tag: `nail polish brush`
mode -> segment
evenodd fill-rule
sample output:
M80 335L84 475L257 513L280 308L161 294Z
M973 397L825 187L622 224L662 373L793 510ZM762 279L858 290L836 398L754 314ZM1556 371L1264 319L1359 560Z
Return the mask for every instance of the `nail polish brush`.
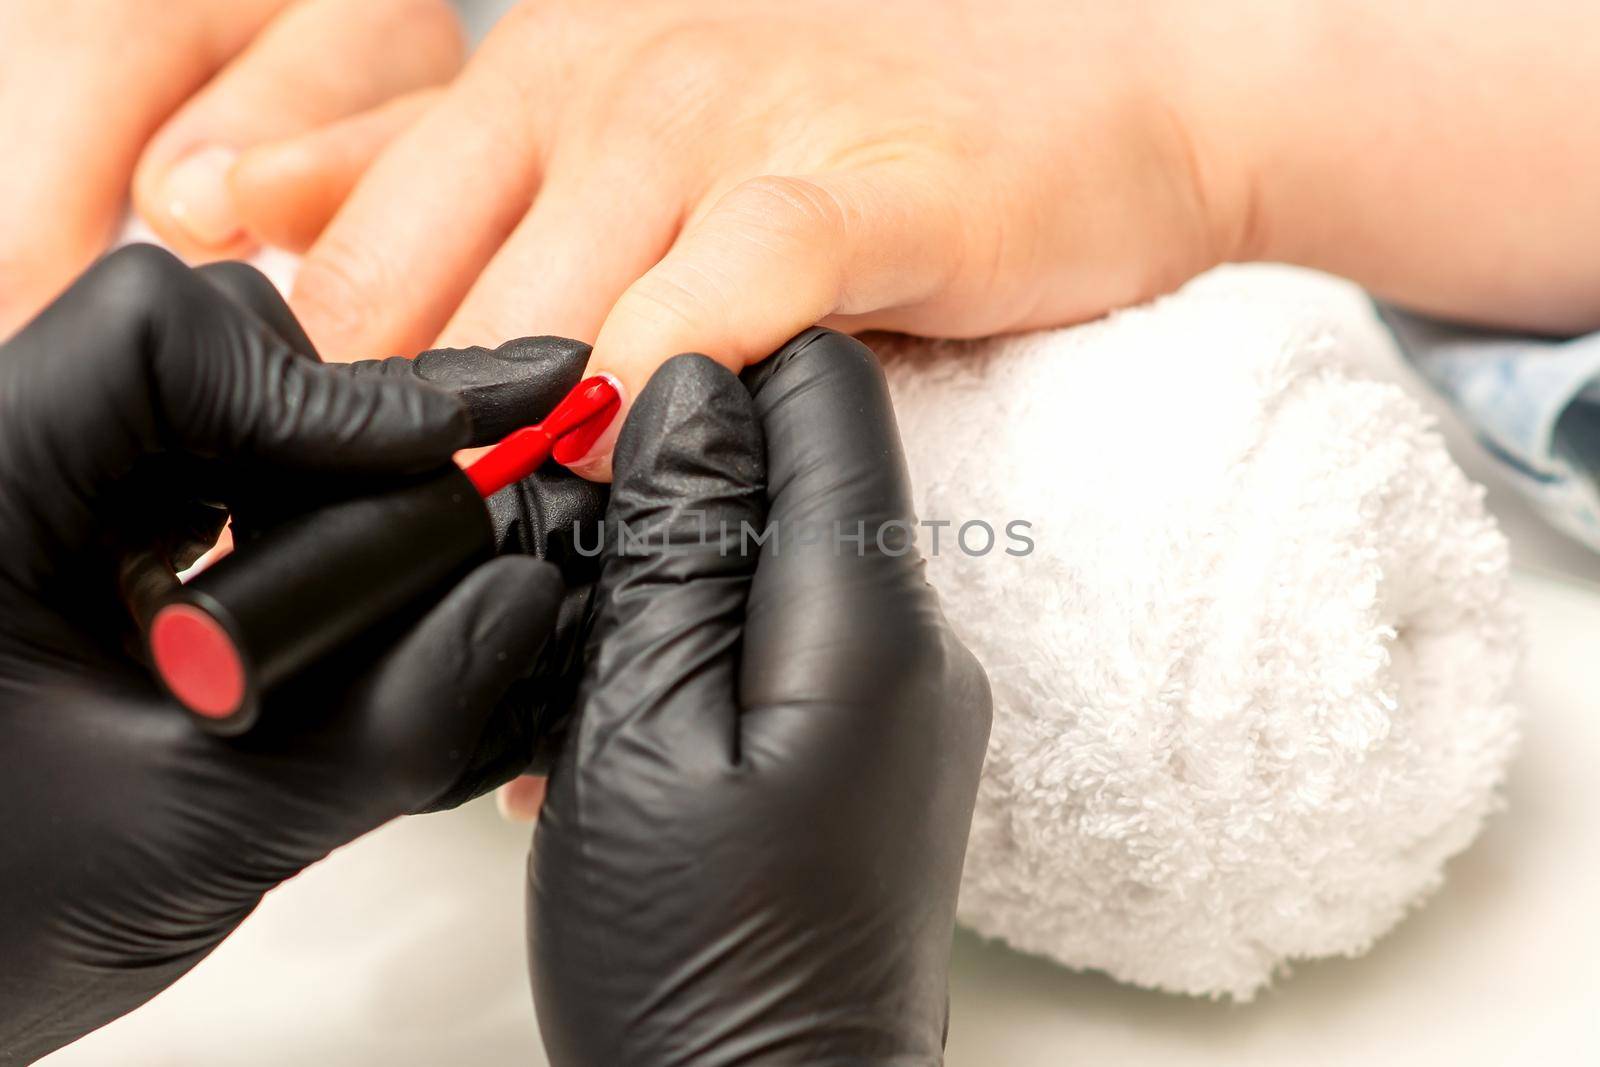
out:
M534 473L553 453L565 463L583 456L620 411L620 395L612 378L600 376L581 381L540 423L514 431L465 470L455 467L403 486L339 502L286 521L236 549L190 581L153 615L145 636L149 658L161 683L205 730L224 735L242 734L257 722L265 694L381 624L421 614L468 572L494 555L493 531L484 498Z

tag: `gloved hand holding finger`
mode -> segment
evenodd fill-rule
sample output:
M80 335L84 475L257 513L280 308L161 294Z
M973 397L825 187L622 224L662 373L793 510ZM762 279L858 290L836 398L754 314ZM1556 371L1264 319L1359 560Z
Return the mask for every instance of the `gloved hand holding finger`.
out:
M640 395L619 438L596 620L578 712L555 765L530 860L530 953L542 1032L552 1064L937 1063L942 1059L948 965L957 887L988 728L989 696L982 670L949 630L910 540L910 495L881 371L862 345L829 331L808 331L753 374L754 399L730 372L701 356L670 359Z

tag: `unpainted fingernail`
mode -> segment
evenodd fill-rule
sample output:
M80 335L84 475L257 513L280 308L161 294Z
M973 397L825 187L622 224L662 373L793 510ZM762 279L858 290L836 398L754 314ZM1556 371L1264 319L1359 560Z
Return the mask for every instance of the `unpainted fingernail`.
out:
M162 187L162 202L171 221L197 243L209 247L223 247L239 237L243 229L229 185L229 175L238 157L237 150L222 146L211 146L194 151L169 170Z

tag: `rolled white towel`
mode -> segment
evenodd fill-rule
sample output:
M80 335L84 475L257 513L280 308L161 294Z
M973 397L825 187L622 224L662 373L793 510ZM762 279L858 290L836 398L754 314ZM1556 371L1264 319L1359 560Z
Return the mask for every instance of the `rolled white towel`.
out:
M1229 268L1200 279L1170 298L1082 327L968 344L882 344L923 518L952 521L928 567L954 623L990 671L997 707L967 860L960 916L974 930L1070 965L1168 991L1248 999L1292 959L1359 954L1440 884L1444 862L1471 842L1491 809L1516 741L1517 714L1507 698L1520 648L1504 539L1416 403L1394 385L1364 378L1361 332L1341 330L1351 299L1332 284L1270 268ZM998 533L994 549L970 556L953 535L968 520L986 520ZM1015 519L1031 523L1032 554L1004 530ZM972 526L965 549L980 553L987 536Z

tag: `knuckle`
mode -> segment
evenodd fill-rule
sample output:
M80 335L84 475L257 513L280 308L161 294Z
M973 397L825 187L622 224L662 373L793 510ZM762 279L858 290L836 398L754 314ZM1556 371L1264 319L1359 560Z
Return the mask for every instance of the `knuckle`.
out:
M573 100L571 130L601 151L613 151L618 141L631 141L657 159L671 159L674 151L690 151L720 125L717 114L729 101L728 86L747 78L749 57L737 54L727 33L713 21L643 19L626 40L595 36L596 24L602 31L606 24L589 15L583 28L569 25L564 31L569 39L582 40L589 64L567 68L580 87Z
M641 278L618 303L614 314L626 324L648 336L652 333L689 336L722 318L730 298L724 287L711 281L705 272L697 269L688 261L663 266Z
M605 6L589 0L539 0L517 4L491 29L481 50L491 55L500 54L513 61L512 67L534 67L551 72L574 72L581 58L591 58L596 52L595 45L602 40L616 20L610 13L595 10ZM529 64L530 56L537 56L537 63Z
M387 11L379 14L386 16L385 23L377 31L389 35L387 39L402 40L422 49L420 54L436 60L447 73L459 64L465 54L466 42L460 19L454 6L447 0L389 0Z
M713 21L674 21L642 33L628 53L623 70L633 91L659 110L662 94L676 103L698 99L707 100L724 98L729 84L737 84L748 69L748 58L734 54L729 33Z
M737 225L753 227L764 233L804 241L833 239L842 236L849 223L847 211L839 199L816 182L803 178L775 175L762 175L745 181L728 193L720 203L720 212Z

